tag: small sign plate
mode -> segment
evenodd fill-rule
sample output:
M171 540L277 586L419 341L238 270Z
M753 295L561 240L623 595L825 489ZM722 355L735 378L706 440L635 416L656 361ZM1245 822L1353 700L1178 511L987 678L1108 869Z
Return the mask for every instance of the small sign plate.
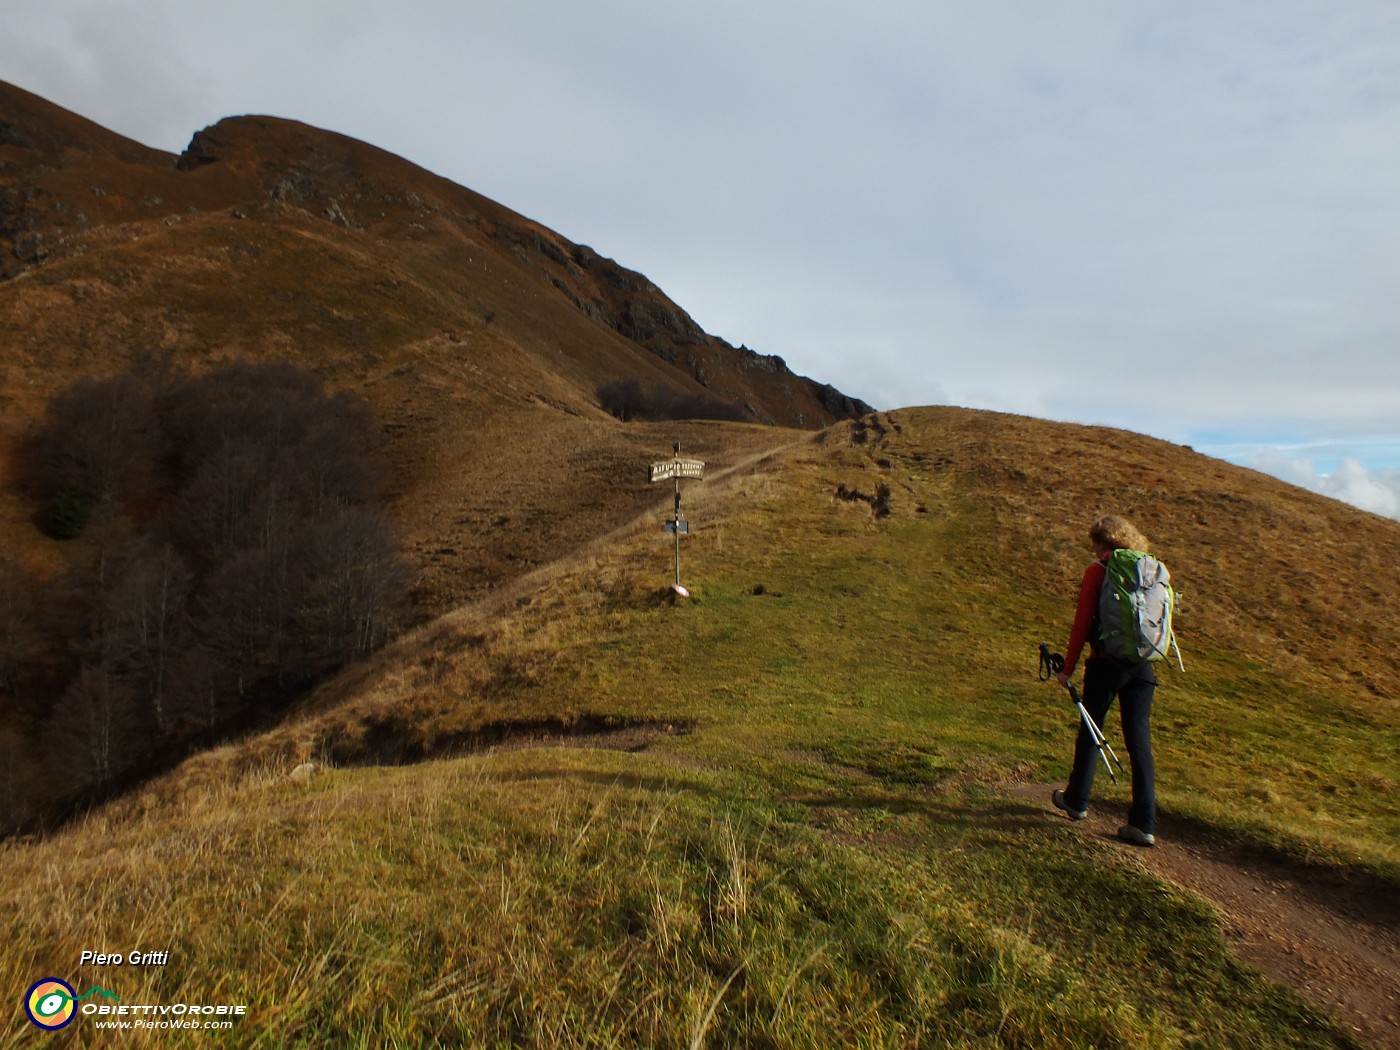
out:
M702 479L705 461L683 459L672 460L651 464L650 481L655 482L674 478L689 479Z
M682 520L681 522L669 521L665 523L665 530L669 533L673 533L678 532L687 536L689 532L689 521Z

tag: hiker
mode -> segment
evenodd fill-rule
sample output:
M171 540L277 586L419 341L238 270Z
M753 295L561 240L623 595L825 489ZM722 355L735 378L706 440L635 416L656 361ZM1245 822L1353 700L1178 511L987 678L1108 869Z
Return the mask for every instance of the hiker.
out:
M1069 687L1086 641L1091 645L1084 671L1083 705L1100 728L1116 695L1119 700L1123 735L1131 763L1132 803L1127 824L1118 830L1118 838L1133 845L1152 846L1155 842L1155 771L1150 735L1150 715L1157 679L1153 663L1117 660L1105 651L1099 637L1098 611L1106 573L1105 564L1116 549L1147 551L1148 540L1123 517L1109 516L1098 519L1088 532L1097 558L1084 572L1063 668L1054 676L1061 686ZM1088 727L1081 723L1076 743L1072 770L1066 788L1054 790L1051 801L1074 821L1085 818L1098 762L1098 749Z

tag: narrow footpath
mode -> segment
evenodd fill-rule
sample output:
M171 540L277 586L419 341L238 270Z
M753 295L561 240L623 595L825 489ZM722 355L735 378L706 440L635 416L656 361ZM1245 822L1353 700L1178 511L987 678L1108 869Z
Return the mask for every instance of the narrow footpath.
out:
M1150 850L1119 843L1115 834L1127 816L1122 805L1095 803L1086 819L1073 825L1087 836L1110 845L1126 859L1212 903L1220 913L1227 936L1240 957L1279 982L1290 986L1312 1005L1333 1014L1367 1044L1385 1050L1400 1050L1400 904L1395 894L1359 875L1296 863L1244 847L1206 829L1159 818L1158 844ZM1015 796L1044 803L1047 820L1065 819L1049 802L1053 785L1016 785Z

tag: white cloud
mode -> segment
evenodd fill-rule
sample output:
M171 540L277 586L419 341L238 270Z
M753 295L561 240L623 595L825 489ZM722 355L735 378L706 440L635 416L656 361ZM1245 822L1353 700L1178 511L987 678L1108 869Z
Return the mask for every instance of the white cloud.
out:
M1029 0L934 5L921 0L799 3L499 0L242 0L7 0L0 8L0 68L9 79L149 144L179 150L194 130L227 114L265 111L364 138L511 206L651 277L708 329L883 407L949 401L1117 425L1175 439L1236 425L1287 433L1396 432L1400 389L1400 253L1400 6L1288 0L1268 4L1046 5ZM1123 375L1150 376L1152 397L1122 398Z
M1286 481L1382 516L1400 519L1400 469L1370 470L1354 457L1344 457L1333 473L1319 473L1312 459L1291 457L1279 450L1266 450L1256 455L1250 466Z
M179 20L170 0L42 0L10 0L0 10L0 76L80 115L156 148L179 151L205 120L215 97L197 50L177 46L171 25Z

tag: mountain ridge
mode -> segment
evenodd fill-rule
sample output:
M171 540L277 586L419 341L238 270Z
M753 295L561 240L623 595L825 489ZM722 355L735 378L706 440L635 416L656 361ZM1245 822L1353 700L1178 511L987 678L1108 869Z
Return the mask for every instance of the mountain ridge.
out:
M4 150L4 178L0 188L0 250L0 279L66 255L90 229L128 222L172 221L202 212L227 210L240 220L271 202L386 241L456 233L483 251L510 255L582 314L681 370L696 384L740 405L754 421L809 427L866 413L870 407L823 384L793 375L779 358L760 355L710 335L646 277L483 196L370 144L288 119L257 116L228 117L195 133L180 157L144 147L0 81L0 150Z
M576 532L603 531L655 499L642 467L680 439L694 455L722 461L763 443L762 426L815 428L869 409L828 386L793 375L783 363L708 335L649 279L498 204L375 146L283 118L232 116L198 132L180 156L143 147L12 85L0 83L0 320L12 335L0 371L0 472L7 473L16 443L32 430L54 392L81 376L110 374L143 360L196 371L228 360L289 360L312 369L330 388L366 399L383 425L397 505L429 614L563 555ZM692 422L619 422L600 405L598 389L621 379L689 401L735 405L758 429L723 429ZM60 550L34 533L31 506L10 489L0 492L0 536L51 573ZM567 505L569 530L554 527Z

